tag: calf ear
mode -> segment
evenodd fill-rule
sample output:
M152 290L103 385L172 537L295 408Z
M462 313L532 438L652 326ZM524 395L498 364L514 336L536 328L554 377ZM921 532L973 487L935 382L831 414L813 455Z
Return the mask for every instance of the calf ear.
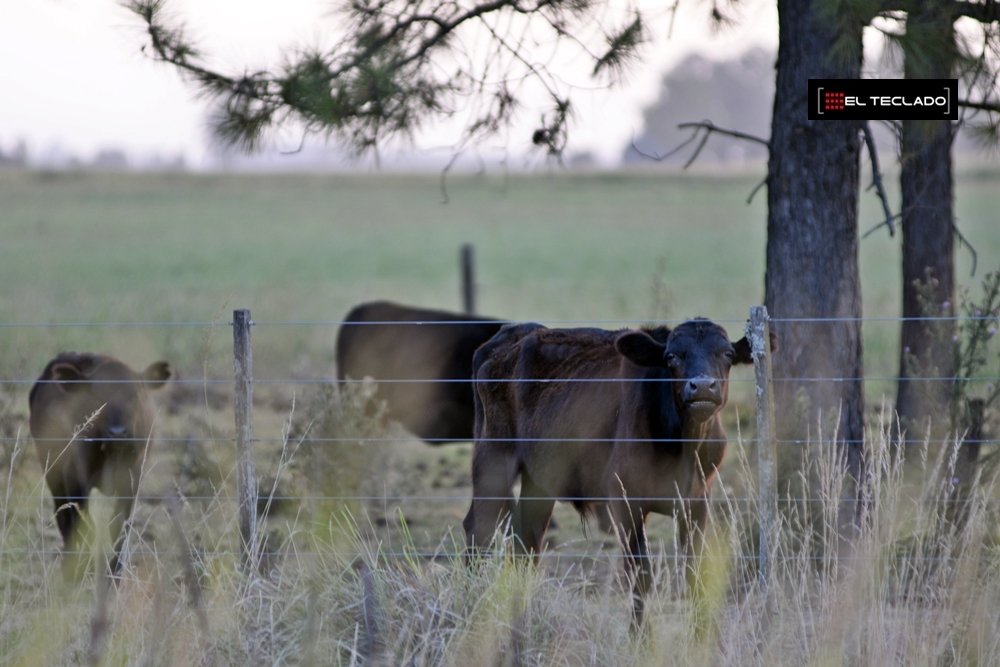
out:
M57 387L63 391L69 392L78 391L85 388L89 385L85 377L75 365L68 363L59 363L54 365L50 369L50 380L55 382Z
M160 389L172 375L172 371L168 362L164 361L157 361L150 365L142 374L142 378L146 387L150 389Z
M647 367L663 366L665 345L656 341L646 333L641 331L632 331L620 335L614 343L619 353L637 365Z
M733 364L752 364L753 362L751 345L745 336L733 344L735 354ZM774 332L770 332L770 349L773 353L778 350L778 340Z

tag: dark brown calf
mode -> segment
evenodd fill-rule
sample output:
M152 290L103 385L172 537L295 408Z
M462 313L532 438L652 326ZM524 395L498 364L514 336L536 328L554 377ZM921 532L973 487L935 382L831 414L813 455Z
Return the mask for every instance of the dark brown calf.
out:
M115 500L115 513L112 520L111 535L115 542L110 571L117 573L120 567L120 552L124 537L123 526L130 516L136 496L143 454L152 436L153 408L147 392L163 386L172 374L169 365L162 361L153 364L140 374L115 358L96 354L63 353L48 363L29 395L31 433L54 501L56 521L66 550L71 548L81 515L86 509L90 491L95 488Z
M678 519L678 541L689 555L698 551L708 513L709 490L726 451L726 435L718 415L728 396L728 376L732 364L753 363L746 338L731 344L724 329L706 319L694 319L671 330L664 327L649 330L549 329L533 323L505 327L475 354L476 416L472 503L464 523L470 550L490 545L498 528L509 518L520 549L538 556L556 499L571 502L582 514L606 506L626 555L626 573L634 579L634 610L636 622L641 622L644 596L653 583L644 526L650 512L672 515ZM511 496L518 477L522 486L516 503Z
M503 324L496 320L443 311L418 308L382 301L359 304L346 315L336 341L337 376L339 380L371 378L386 381L379 385L377 395L386 401L389 416L398 421L409 431L431 444L471 440L473 435L473 392L471 384L473 354L480 345L490 339Z

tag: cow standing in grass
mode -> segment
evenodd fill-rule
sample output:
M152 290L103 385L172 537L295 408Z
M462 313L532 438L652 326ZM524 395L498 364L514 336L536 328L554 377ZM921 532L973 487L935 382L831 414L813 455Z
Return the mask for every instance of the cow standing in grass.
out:
M54 501L56 522L67 551L74 547L77 529L92 489L96 488L116 502L110 533L115 544L110 566L113 575L119 571L125 523L130 516L135 501L144 454L152 436L153 410L149 391L163 386L172 374L169 365L161 360L138 374L121 361L109 356L95 354L63 353L48 363L29 394L31 433Z
M440 444L455 441L472 441L474 402L471 381L473 354L480 345L490 339L502 326L502 322L488 318L414 307L383 301L376 301L357 305L345 317L336 341L337 380L372 378L379 383L376 396L385 400L389 416L398 421L409 431L431 444Z
M665 327L646 330L549 329L537 324L508 325L475 354L476 405L475 444L472 467L473 499L464 523L470 550L489 546L499 528L510 519L519 549L538 556L556 499L571 502L583 514L606 506L624 550L626 571L633 583L635 623L641 623L644 597L653 582L644 525L650 512L675 516L678 523L678 541L688 555L699 553L707 517L710 488L726 450L727 440L719 414L728 397L728 375L733 364L753 363L747 338L731 343L724 329L707 319L690 320L671 330ZM513 488L519 477L521 485L519 499L513 501Z

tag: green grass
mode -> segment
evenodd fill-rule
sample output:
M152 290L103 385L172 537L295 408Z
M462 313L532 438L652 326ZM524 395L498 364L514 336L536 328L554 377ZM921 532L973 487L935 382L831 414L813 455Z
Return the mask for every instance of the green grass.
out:
M205 319L236 305L250 307L268 319L335 319L346 306L366 298L384 296L454 307L457 303L457 247L463 241L477 244L483 311L512 310L517 318L612 318L645 316L647 286L657 258L664 257L678 281L677 296L713 274L702 260L740 284L723 308L760 289L763 220L760 205L745 208L741 201L752 181L686 178L540 176L507 180L452 178L449 204L443 206L435 179L420 177L385 177L39 176L6 172L0 183L7 209L3 262L7 276L23 276L25 296L44 297L29 308L15 308L10 315L36 320L94 318L95 312L175 319ZM693 300L678 307L704 307Z
M443 206L436 178L392 176L187 176L47 175L4 172L0 174L0 195L5 203L4 243L0 248L6 294L2 317L5 323L172 321L227 322L234 307L250 308L256 321L336 321L355 303L376 297L454 309L459 305L458 246L468 241L476 245L480 311L513 319L642 321L652 316L651 284L660 264L666 265L673 318L700 314L739 321L762 291L763 216L760 202L749 208L742 203L754 179L708 179L690 177L544 176L501 178L454 177L449 186L450 203ZM14 344L3 350L3 366L29 374L61 347L134 349L136 355L179 353L178 367L223 351L229 334L202 329L98 330L73 328L5 331ZM294 371L330 369L333 327L257 328L258 370L284 378Z
M667 174L451 177L448 204L442 204L436 178L413 176L249 176L49 174L0 172L0 197L5 204L0 263L6 295L2 312L3 323L162 321L227 321L233 308L247 307L257 321L337 320L352 304L375 297L456 309L459 301L457 250L463 242L476 244L480 311L514 319L640 322L652 316L688 317L699 314L736 323L762 298L766 210L762 194L749 206L744 201L757 180L752 176L707 176ZM962 230L979 251L981 271L991 268L1000 250L1000 225L995 224L997 174L974 174L958 181L957 214ZM881 231L861 243L865 314L894 317L899 309L898 241ZM32 369L60 345L97 344L122 332L14 331L17 352L3 351L5 367L30 355ZM284 330L261 364L273 371L290 368L301 353L324 355L335 332L314 328ZM868 369L880 373L894 370L895 324L868 323ZM176 341L193 332L153 330L130 336L149 339L146 349L185 347ZM652 282L657 275L666 282L669 313L653 313ZM862 229L880 219L873 197L863 197ZM968 253L959 251L959 278L970 283ZM206 333L197 331L193 349L205 344Z

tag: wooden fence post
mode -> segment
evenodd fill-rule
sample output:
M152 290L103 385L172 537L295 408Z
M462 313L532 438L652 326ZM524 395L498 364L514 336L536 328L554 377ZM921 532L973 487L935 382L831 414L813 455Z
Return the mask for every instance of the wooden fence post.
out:
M245 573L256 571L257 555L257 527L256 523L257 493L257 483L253 453L253 388L251 330L252 322L249 309L234 310L233 320L235 395L234 399L236 436L237 488L242 563Z
M461 281L463 312L468 315L475 315L475 309L476 287L475 282L474 247L472 244L466 243L461 246L460 251Z
M750 308L750 320L747 326L747 335L750 342L755 371L755 411L757 430L757 444L759 519L758 581L766 588L771 567L770 558L771 539L776 533L777 515L776 448L773 431L774 425L774 407L770 350L769 317L765 306L755 306Z

